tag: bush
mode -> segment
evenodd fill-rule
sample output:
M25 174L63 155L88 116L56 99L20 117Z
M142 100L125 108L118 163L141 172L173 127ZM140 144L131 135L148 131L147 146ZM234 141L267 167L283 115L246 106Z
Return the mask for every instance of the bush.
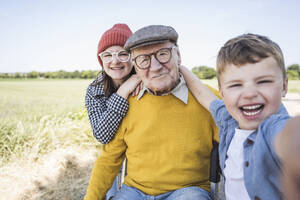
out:
M299 80L300 79L299 76L298 72L293 70L288 70L287 73L288 79L291 80Z
M201 79L211 79L215 77L216 77L216 72L214 68L212 68L205 66L201 66L197 67L194 67L192 70L193 73Z
M35 71L33 71L28 73L27 74L27 78L38 78L39 77L39 73Z
M299 74L297 75L300 76L300 66L297 64L293 64L289 66L288 65L287 71L295 71Z

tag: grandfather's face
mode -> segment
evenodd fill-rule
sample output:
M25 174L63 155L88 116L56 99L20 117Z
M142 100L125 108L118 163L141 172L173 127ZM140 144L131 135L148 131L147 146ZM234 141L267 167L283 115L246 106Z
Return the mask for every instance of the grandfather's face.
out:
M181 63L180 53L177 47L171 49L171 58L168 63L162 64L156 59L154 55L151 56L151 63L149 68L145 69L141 69L136 66L136 61L134 64L136 72L139 76L143 82L146 87L152 91L157 94L162 94L170 91L176 86L179 81L179 66ZM170 42L166 42L164 43L156 44L142 47L132 50L132 57L133 59L140 55L146 54L150 54L156 52L161 49L166 48L170 48L176 45Z

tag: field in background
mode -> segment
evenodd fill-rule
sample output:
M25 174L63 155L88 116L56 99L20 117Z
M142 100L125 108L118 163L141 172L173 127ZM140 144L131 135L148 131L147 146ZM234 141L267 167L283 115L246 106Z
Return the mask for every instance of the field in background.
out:
M1 194L0 199L32 199L36 200L59 199L81 199L85 191L88 181L89 174L94 160L99 153L99 144L93 137L84 104L85 91L91 80L10 80L6 81L0 80L0 192ZM293 92L284 101L292 115L300 114L300 81L289 81L289 92ZM217 88L217 80L204 80L204 82L213 87Z
M70 145L87 146L96 144L92 138L88 121L87 114L84 107L84 98L85 92L90 80L21 80L19 81L0 81L0 144L0 166L7 162L10 156L19 156L24 157L24 153L31 156L36 156L40 153L46 153L58 147L65 147Z
M1 199L5 200L9 199L13 200L18 199L26 200L81 199L86 189L91 168L98 152L99 143L93 138L84 104L85 91L91 80L11 80L7 81L0 81L0 187Z

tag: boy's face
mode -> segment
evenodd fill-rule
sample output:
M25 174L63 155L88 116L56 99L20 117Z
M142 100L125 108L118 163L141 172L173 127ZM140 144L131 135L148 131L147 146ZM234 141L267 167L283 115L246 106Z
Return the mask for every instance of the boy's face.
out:
M255 64L248 63L242 66L238 67L232 64L227 66L225 71L220 75L220 91L227 109L231 116L238 121L239 127L241 129L253 130L258 128L259 124L269 116L277 112L281 104L281 97L285 96L287 92L287 87L288 81L283 79L282 72L277 63L273 57L268 57Z

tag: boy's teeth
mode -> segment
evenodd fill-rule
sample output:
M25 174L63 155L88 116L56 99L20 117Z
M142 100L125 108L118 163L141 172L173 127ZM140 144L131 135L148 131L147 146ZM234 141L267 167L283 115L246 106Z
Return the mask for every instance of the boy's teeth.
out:
M241 108L245 109L250 110L259 108L261 105L254 105L252 106L244 106Z
M249 112L243 111L244 114L248 116L252 116L257 114L261 111L259 110L255 112Z

